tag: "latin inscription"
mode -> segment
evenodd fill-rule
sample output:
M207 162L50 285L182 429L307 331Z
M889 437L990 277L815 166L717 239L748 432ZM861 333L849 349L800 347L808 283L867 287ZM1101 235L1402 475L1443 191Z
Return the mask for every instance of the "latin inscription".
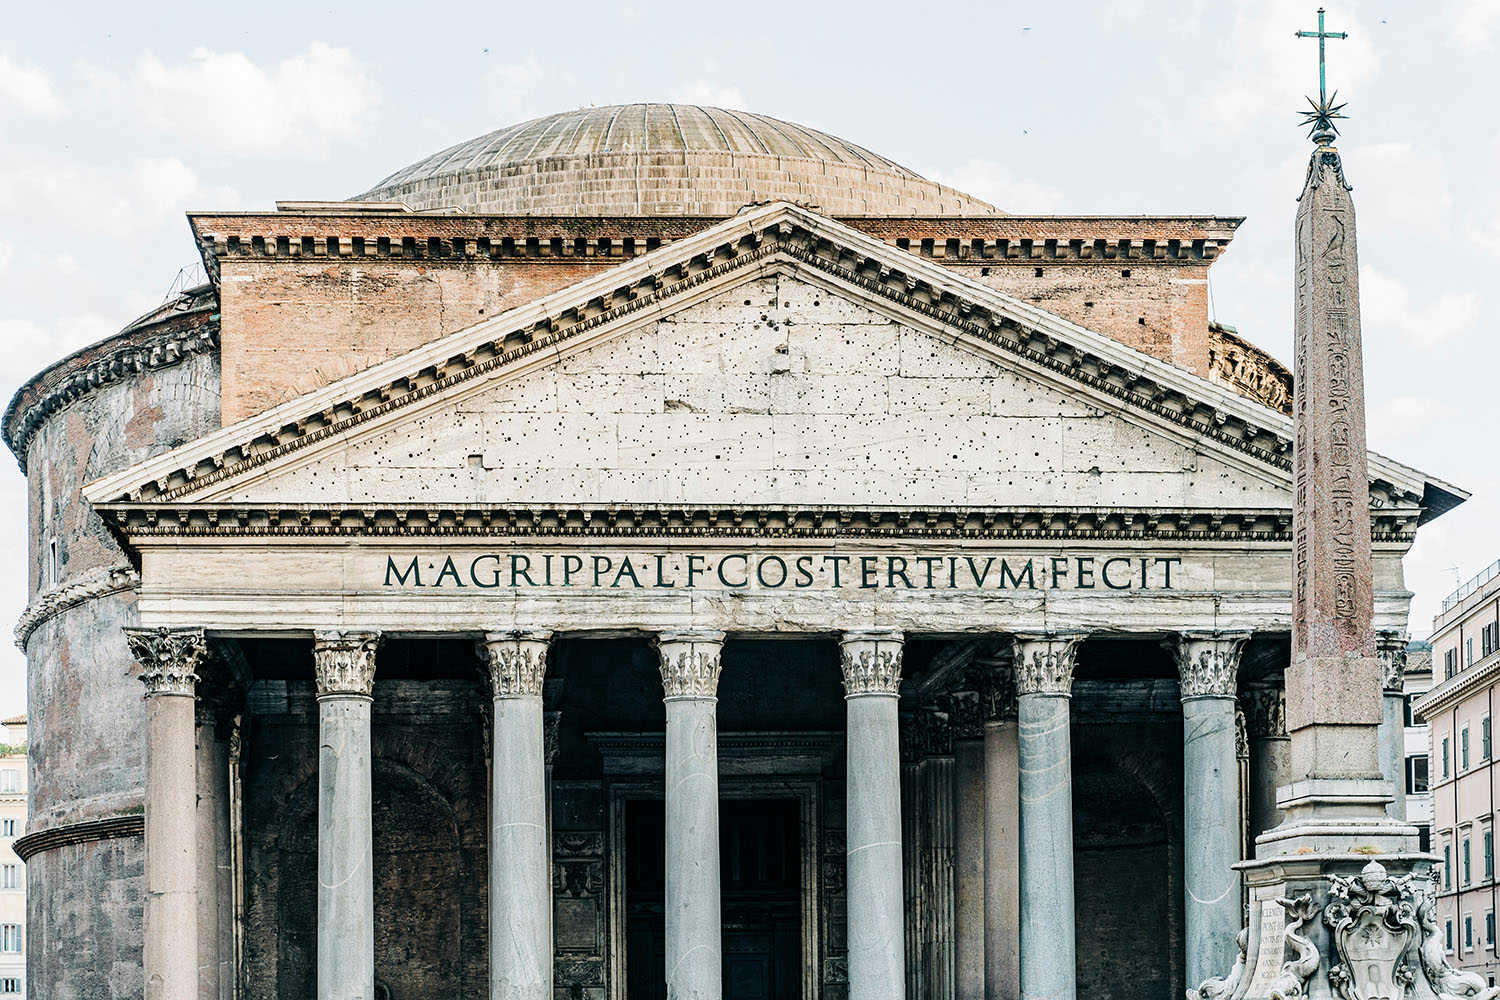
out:
M499 552L384 556L381 587L397 589L517 589L571 587L602 589L854 590L1038 591L1055 589L1121 591L1175 589L1173 576L1184 560L1179 557L1150 555L1001 557L997 556L861 554L783 554L763 552L695 553L543 553Z
M1286 926L1285 913L1281 904L1275 899L1262 899L1260 905L1260 929L1253 976L1246 997L1265 997L1280 977L1285 957L1286 943Z

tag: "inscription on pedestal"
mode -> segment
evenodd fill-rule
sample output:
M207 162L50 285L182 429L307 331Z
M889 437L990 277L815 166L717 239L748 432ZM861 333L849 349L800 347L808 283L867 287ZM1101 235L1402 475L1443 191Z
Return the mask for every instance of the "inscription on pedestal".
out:
M1274 986L1281 973L1285 956L1286 934L1285 914L1282 905L1276 899L1263 899L1260 904L1260 935L1255 957L1254 972L1245 995L1249 997L1266 997Z

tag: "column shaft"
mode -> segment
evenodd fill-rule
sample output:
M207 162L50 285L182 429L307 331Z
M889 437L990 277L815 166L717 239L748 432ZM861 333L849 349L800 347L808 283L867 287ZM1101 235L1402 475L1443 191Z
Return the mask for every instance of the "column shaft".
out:
M1071 769L1070 694L1074 660L1082 635L1052 633L1018 636L1014 658L1017 696L1017 744L1020 821L1020 988L1022 1000L1075 1000L1077 994Z
M316 635L314 650L319 715L318 886L317 913L317 1000L369 1000L374 997L374 901L373 897L371 712L377 636L373 633L327 632Z
M187 1000L198 995L198 834L196 820L195 673L207 650L201 630L127 629L126 640L142 668L140 676L146 687L145 819L144 990L145 1000Z
M1183 709L1184 799L1184 882L1186 937L1186 982L1196 985L1220 973L1224 957L1234 952L1242 911L1239 875L1232 867L1240 858L1239 763L1236 744L1236 696L1239 661L1250 632L1188 632L1165 644L1176 660Z
M480 651L487 657L492 693L492 754L489 859L490 1000L552 1000L552 923L547 824L547 792L542 696L550 632L514 631L487 633Z
M1404 632L1393 630L1383 630L1377 633L1377 652L1382 668L1383 712L1378 734L1380 768L1383 779L1391 783L1394 799L1386 807L1387 816L1405 821L1406 817L1405 786L1405 711L1404 674L1407 658L1407 638Z
M953 994L960 1000L981 1000L985 989L985 813L985 748L982 739L965 738L954 741L953 861L952 876L954 899L954 960L956 989Z
M1027 1000L1073 1000L1076 996L1076 954L1074 909L1073 836L1071 794L1070 702L1065 696L1023 693L1018 696L1018 739L1021 873L1020 972L1022 996Z
M1232 867L1238 860L1239 835L1238 770L1235 742L1235 702L1233 697L1202 697L1184 700L1184 782L1186 941L1186 982L1196 984L1221 973L1224 955L1234 953L1236 936L1240 928L1241 904L1238 873Z
M1012 719L985 723L985 899L984 914L985 936L985 1000L1014 1000L1019 996L1020 904L1018 877L1020 853L1017 722Z
M195 821L197 848L197 919L199 982L197 995L203 1000L220 1000L219 908L221 903L218 893L218 814L220 810L217 783L218 771L214 713L208 703L199 702L195 731L196 753L196 786Z
M722 941L716 699L723 638L722 632L672 632L658 637L666 706L665 772L665 951L668 1000L719 1000L722 996Z
M903 639L899 632L847 632L842 638L842 660L846 697L847 729L847 866L849 1000L885 1000L902 995L905 980L904 957L898 696Z
M927 993L922 995L938 1000L954 997L956 992L956 970L954 856L955 831L954 812L955 784L955 759L951 756L933 756L921 764L923 791L921 822L924 828L922 857L926 890L922 901L926 916L923 966ZM906 806L909 812L915 804Z

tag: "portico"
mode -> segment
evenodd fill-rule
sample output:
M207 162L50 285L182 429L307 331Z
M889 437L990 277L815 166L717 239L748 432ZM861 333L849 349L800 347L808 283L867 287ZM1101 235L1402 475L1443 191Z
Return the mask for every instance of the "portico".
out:
M1155 997L1214 971L1240 928L1242 894L1229 866L1281 773L1275 752L1251 753L1247 791L1240 792L1239 720L1280 690L1290 628L1289 420L1214 385L785 204L752 211L553 297L394 359L88 487L88 498L140 562L138 648L160 649L240 726L240 877L248 887L241 954L259 970L252 1000L316 990L321 1000L454 994L597 1000L717 996L1066 998L1120 979ZM1415 471L1372 455L1376 623L1401 629L1408 604L1399 566L1429 487ZM194 760L189 729L153 712L148 737L170 782ZM163 913L220 890L171 870L146 888ZM188 664L211 640L244 659L240 672ZM148 815L147 854L163 849Z

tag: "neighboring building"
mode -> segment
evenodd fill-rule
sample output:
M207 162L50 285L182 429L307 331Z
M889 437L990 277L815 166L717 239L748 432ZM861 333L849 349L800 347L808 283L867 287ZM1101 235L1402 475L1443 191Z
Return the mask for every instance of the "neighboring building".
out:
M551 968L557 1000L657 1000L668 968L706 996L721 967L726 996L846 1000L853 963L889 998L904 946L907 997L1019 996L1017 961L1067 982L1048 993L1161 999L1229 968L1242 915L1235 862L1242 845L1279 822L1275 790L1291 783L1283 678L1291 647L1292 384L1285 367L1207 314L1207 274L1241 221L1217 216L1009 216L836 137L760 116L680 105L636 105L558 114L474 139L401 170L358 200L189 217L211 281L37 375L15 394L2 426L30 484L31 602L16 631L27 653L37 792L23 851L32 877L31 977L87 997L140 996L143 952L165 976L194 976L203 996L307 1000L320 967L398 1000L523 994ZM1419 528L1466 495L1407 464L1369 455L1375 628L1404 637L1409 600L1401 563ZM1391 778L1402 761L1399 704L1390 707ZM1049 791L1019 799L1020 756ZM190 941L162 937L180 919L199 928ZM146 868L146 851L197 860Z
M25 834L28 806L27 716L19 715L0 720L4 731L0 757L0 1000L22 996L26 994L27 966L25 950L27 937L27 879L23 862L15 850L16 840Z
M1413 710L1416 701L1432 687L1432 647L1428 642L1420 640L1409 643L1404 678L1405 709L1404 730L1405 769L1404 773L1406 817L1419 831L1419 843L1422 850L1430 850L1433 814L1430 755L1430 726Z
M1484 975L1492 985L1500 974L1500 947L1497 943L1496 916L1500 882L1496 876L1495 825L1500 813L1500 769L1495 766L1494 724L1500 675L1500 564L1496 562L1445 599L1434 622L1431 644L1433 688L1415 700L1414 712L1429 723L1433 851L1443 858L1438 911L1454 966Z

